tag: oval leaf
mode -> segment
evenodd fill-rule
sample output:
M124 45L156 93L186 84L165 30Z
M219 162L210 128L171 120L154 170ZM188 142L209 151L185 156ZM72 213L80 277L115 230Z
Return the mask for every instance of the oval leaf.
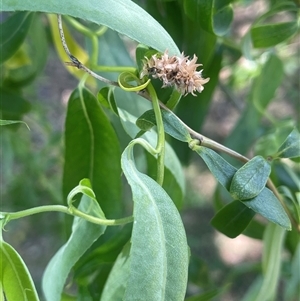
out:
M3 241L0 241L0 287L1 283L5 294L8 301L12 300L25 301L38 301L39 299L33 282L29 272L25 264L20 256L10 245ZM3 296L0 296L1 301L2 299Z
M297 32L298 26L296 21L292 22L280 23L275 24L271 24L256 26L251 28L251 37L253 44L254 48L261 48L270 47L278 44L284 41L292 36Z
M0 25L0 52L1 54L0 59L0 63L4 62L12 56L19 48L23 42L27 34L29 28L31 24L34 14L27 12L17 12ZM1 9L5 4L1 2Z
M231 238L235 238L236 237L243 232L250 222L254 216L255 212L247 207L242 203L238 201L233 201L225 206L215 215L211 221L211 224L220 232Z
M264 188L260 194L254 198L250 200L243 201L244 204L251 209L260 214L270 221L281 226L282 227L288 230L291 230L291 223L284 209L277 198L275 196L269 188Z
M47 1L49 0L42 0L35 2L28 0L22 1L6 1L2 3L1 11L13 11L17 10L36 11L66 15L70 15L74 17L79 18L93 22L97 24L102 24L143 44L148 45L157 50L163 53L168 48L170 55L179 55L180 53L176 45L170 36L163 27L144 10L132 1L128 0L97 0L81 1L67 0L63 1L57 0Z
M69 193L77 184L82 178L90 178L97 199L100 203L103 210L107 216L111 216L115 218L120 211L121 187L120 176L121 172L120 159L120 150L119 143L114 130L108 119L101 108L100 104L88 90L79 88L72 93L69 100L65 129L65 161L63 179L63 191L65 200Z
M65 245L61 247L51 260L47 266L43 276L42 285L44 294L47 300L52 301L60 301L64 286L67 278L72 268L79 259L90 247L95 240L104 233L106 227L91 223L75 216L72 228L72 233L69 239ZM97 202L84 195L78 208L85 213L101 218L105 218L101 209Z
M184 228L179 214L174 204L166 192L153 180L136 169L133 156L133 142L124 150L121 161L124 173L131 187L134 201L134 220L130 256L130 273L124 299L126 301L138 300L151 301L155 300L159 301L168 300L183 300L186 292L188 265L188 248Z
M265 186L271 171L271 168L269 164L265 159L260 156L256 156L240 168L235 174L232 180L230 188L230 193L235 200L244 200L252 198L258 195L262 190Z

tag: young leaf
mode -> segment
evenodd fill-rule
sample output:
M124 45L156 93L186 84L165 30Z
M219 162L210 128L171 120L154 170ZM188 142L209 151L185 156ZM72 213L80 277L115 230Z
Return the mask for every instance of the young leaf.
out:
M250 199L258 195L262 190L265 186L271 171L271 167L270 167L269 163L260 156L256 156L240 168L235 174L232 180L230 187L230 193L235 200L243 200Z
M17 12L10 17L0 25L0 52L1 54L0 59L0 63L4 62L12 56L19 48L23 42L27 34L29 28L31 24L34 14L27 12Z
M234 167L219 155L211 149L199 146L196 146L194 149L201 157L204 161L209 169L222 186L229 190L232 179L237 169Z
M13 11L17 10L36 11L66 15L70 15L74 17L90 21L95 23L104 25L141 43L149 46L163 53L168 48L170 55L179 55L180 53L176 45L170 36L160 24L155 20L145 11L135 3L129 0L105 0L75 1L67 0L63 2L56 0L49 1L45 0L41 0L37 2L33 2L29 0L15 2L7 1L2 3L1 11Z
M255 212L247 207L241 202L237 201L233 201L225 206L215 215L211 221L211 224L220 232L231 238L235 238L236 237L243 232L250 222L254 216Z
M64 198L66 199L68 194L77 184L83 178L90 178L97 199L100 203L102 208L106 215L116 217L120 209L121 188L120 177L121 173L120 162L120 150L117 138L113 128L103 111L99 103L91 93L85 89L78 88L72 94L69 101L65 129L65 161L63 179L63 188Z
M269 188L264 188L255 198L248 200L243 201L244 204L251 209L260 214L272 222L279 225L287 230L291 230L291 223L284 209L277 198L275 196Z
M280 147L277 153L277 154L274 155L274 157L285 158L295 158L300 157L300 135L299 131L295 128L288 136L281 146Z
M39 299L33 282L29 272L25 264L19 254L10 245L5 242L1 240L0 243L0 286L4 291L6 298L5 300L10 301L18 300L19 301L38 301ZM0 295L0 300L2 297L4 297ZM2 293L0 288L0 294Z
M66 279L72 268L79 259L92 244L97 239L104 233L106 227L91 223L75 216L72 228L72 233L65 245L61 247L51 260L46 268L43 276L42 285L44 294L47 300L56 301L60 301ZM100 218L104 218L104 215L100 207L97 202L85 195L82 198L78 209L86 213Z
M130 273L124 299L126 301L139 300L150 301L155 300L159 301L168 300L180 301L184 299L187 282L188 258L188 248L184 228L179 214L175 206L170 198L164 190L153 180L136 169L133 156L133 142L123 152L121 161L124 173L131 187L134 201L134 220L130 256Z
M114 112L117 116L118 115L118 111L114 96L114 88L108 87L104 87L98 92L97 97L98 100L101 104L102 105L107 108Z
M20 123L25 125L28 129L29 131L30 129L26 122L15 120L1 120L0 118L0 126L8 125L13 124Z
M251 37L253 44L254 48L261 48L270 47L278 44L284 41L292 36L297 32L298 28L297 21L292 22L278 23L272 24L260 25L256 25L251 28Z

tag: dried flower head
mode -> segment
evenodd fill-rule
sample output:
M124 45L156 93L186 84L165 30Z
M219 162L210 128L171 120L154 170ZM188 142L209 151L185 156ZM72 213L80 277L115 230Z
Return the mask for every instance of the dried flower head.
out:
M153 55L150 59L146 58L143 69L139 77L142 78L146 75L150 75L154 78L157 78L163 81L163 87L171 86L175 86L178 91L186 96L189 92L194 96L196 96L195 91L201 92L204 88L203 85L209 81L209 78L204 79L201 74L203 70L197 71L197 67L202 66L201 64L196 64L197 58L196 54L191 61L188 56L184 56L184 52L179 56L173 56L169 57L167 49L162 55L158 54Z

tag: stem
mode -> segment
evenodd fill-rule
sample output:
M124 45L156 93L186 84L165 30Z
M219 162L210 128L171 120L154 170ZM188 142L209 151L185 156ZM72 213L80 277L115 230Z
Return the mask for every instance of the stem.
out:
M94 67L96 69L94 70L105 72L130 72L135 74L136 73L136 69L135 67L123 66L106 66L98 65Z
M101 219L87 214L79 210L73 206L69 208L65 206L59 205L47 205L45 206L41 206L16 212L11 213L7 212L0 212L0 216L4 216L4 224L3 226L11 220L17 219L39 213L46 212L60 212L71 215L75 216L80 217L90 222L101 225L109 226L113 226L122 225L133 221L133 216L123 218L119 219Z
M155 114L157 129L158 138L157 141L156 150L158 154L157 157L157 182L162 186L164 178L164 170L165 148L165 135L162 117L160 109L160 105L154 88L150 82L147 87L147 89L152 100L153 107Z

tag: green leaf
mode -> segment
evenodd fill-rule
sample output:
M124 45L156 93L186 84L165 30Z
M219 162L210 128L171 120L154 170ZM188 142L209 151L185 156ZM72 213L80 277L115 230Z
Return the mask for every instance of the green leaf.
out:
M214 33L219 36L223 36L229 31L233 18L233 10L230 4L229 6L225 6L215 12L213 16L213 25Z
M7 301L16 301L14 300L23 301L38 301L39 299L33 282L29 272L24 262L18 253L10 245L5 242L1 240L0 243L0 286L4 291ZM2 297L4 297L0 295L0 300ZM0 288L0 293L2 293L1 290Z
M184 228L179 214L171 199L163 189L153 180L136 169L133 156L133 142L123 152L121 161L123 170L126 177L131 188L134 202L134 220L130 256L130 275L128 281L124 299L125 301L142 300L147 301L158 300L183 300L186 292L188 264L188 248Z
M30 105L28 101L24 99L21 95L16 92L6 88L0 87L0 110L2 114L1 119L10 120L19 120L21 119L23 114L27 113L30 109Z
M299 131L295 128L288 136L278 150L277 154L276 154L272 157L287 158L295 158L300 157L300 135Z
M43 276L42 285L44 294L47 300L56 301L60 301L64 286L67 278L72 268L79 259L90 247L95 240L105 232L106 227L91 223L75 216L72 228L72 233L65 245L61 247L51 260L47 266ZM78 209L86 213L96 217L102 218L105 216L97 202L85 195L82 198Z
M68 194L77 184L83 178L90 178L97 199L106 215L116 217L120 210L121 189L120 176L121 172L120 163L120 150L118 140L113 128L98 102L95 98L88 90L79 88L72 93L69 100L65 128L65 161L63 179L63 188L64 198L66 199Z
M270 174L271 170L270 164L261 156L256 156L249 161L240 168L235 174L232 180L230 187L230 193L234 200L243 200L250 199L258 195L262 191L265 186Z
M114 88L110 87L104 87L98 92L97 97L98 101L105 107L111 110L117 115L118 115L118 111L114 96Z
M253 301L270 300L274 299L276 295L277 291L278 284L282 259L281 259L284 242L284 238L286 231L280 227L276 225L270 223L267 227L264 234L264 246L262 263L263 267L263 273L264 277L260 288L255 298L252 299Z
M27 34L29 28L31 24L34 14L27 12L16 12L0 25L0 52L1 54L0 59L0 63L4 62L12 56L19 48L23 42ZM6 5L3 2L1 6L1 8Z
M13 11L17 10L38 11L57 14L68 15L85 20L104 25L141 43L149 46L163 53L167 48L171 55L180 54L179 50L170 36L160 24L155 20L145 11L135 3L129 0L91 0L87 2L67 0L63 2L56 0L51 1L45 0L41 0L37 2L33 2L29 0L15 2L7 1L2 4L1 11Z
M209 291L206 291L206 292L196 296L192 296L188 298L185 299L185 301L203 301L216 300L215 298L223 293L228 289L228 285L225 286L220 288L213 289Z
M236 237L243 232L250 222L254 216L255 212L246 207L242 202L237 201L233 201L225 206L215 215L211 221L211 224L220 232L231 238L235 238Z
M264 188L260 194L254 198L250 200L243 201L244 204L251 209L260 214L272 222L279 225L287 230L291 230L291 223L284 209L277 198L275 196L269 188Z
M0 118L0 126L8 125L13 124L20 123L25 125L28 129L29 131L30 129L26 122L15 120L1 120Z
M211 149L199 146L196 146L194 149L201 157L204 161L209 169L222 186L229 190L232 179L237 169L234 167L219 155Z
M274 46L286 40L292 36L297 33L298 27L297 22L296 21L292 22L278 23L272 24L260 25L256 25L251 28L251 37L253 44L254 48L262 48Z
M161 110L163 120L164 124L164 128L165 132L171 136L176 139L184 142L188 142L192 140L192 139L188 131L176 116L174 113L165 110ZM156 123L155 115L153 110L148 110L139 117L136 122L137 126L141 129L145 131L147 131L151 129Z
M130 259L129 255L130 249L130 243L127 243L124 247L122 251L116 260L108 278L101 296L101 301L112 301L110 300L118 301L122 301L124 296L125 291L127 282L130 274Z

